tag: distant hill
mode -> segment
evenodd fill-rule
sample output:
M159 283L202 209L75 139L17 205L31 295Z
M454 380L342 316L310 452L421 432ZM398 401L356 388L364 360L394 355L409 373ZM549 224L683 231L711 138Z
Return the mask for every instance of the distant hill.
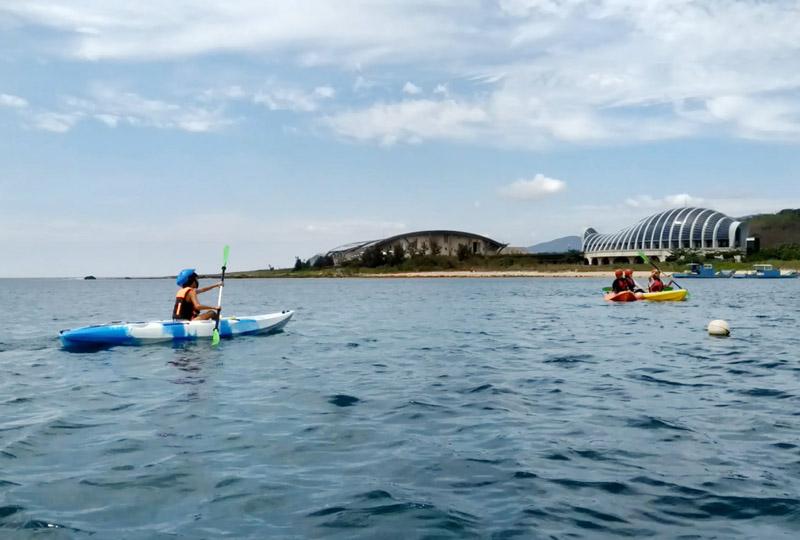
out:
M800 209L786 209L774 214L765 214L750 216L746 218L748 224L750 236L755 236L760 238L760 245L762 249L779 247L783 245L796 244L800 244Z
M537 244L526 248L529 253L564 253L573 250L577 251L581 250L581 237L577 236L567 236L550 241Z

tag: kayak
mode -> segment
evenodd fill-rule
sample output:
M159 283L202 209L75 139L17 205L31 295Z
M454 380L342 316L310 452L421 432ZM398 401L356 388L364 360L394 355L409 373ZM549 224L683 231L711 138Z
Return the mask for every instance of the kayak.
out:
M684 301L688 293L687 289L678 289L676 290L657 292L647 292L642 295L644 300L653 301Z
M604 295L605 300L609 301L618 302L630 302L639 300L642 293L635 293L631 291L620 291L622 292L615 293L611 292Z
M604 295L605 300L616 302L630 302L639 300L656 301L684 301L688 293L687 289L679 289L669 291L655 292L635 293L631 291L624 291L617 293L608 293Z
M81 349L104 348L121 345L131 346L165 342L178 343L212 337L215 324L214 320L195 321L164 320L147 322L114 322L103 325L96 325L60 331L59 337L64 349ZM268 333L278 331L286 325L293 315L293 311L283 311L278 313L241 317L224 317L220 320L219 333L221 338L230 338L236 336Z

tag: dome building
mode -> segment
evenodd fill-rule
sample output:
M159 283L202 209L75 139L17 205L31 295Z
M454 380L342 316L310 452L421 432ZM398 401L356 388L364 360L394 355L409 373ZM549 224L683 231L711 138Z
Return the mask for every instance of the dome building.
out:
M386 254L390 252L396 244L401 246L408 257L415 254L424 255L436 255L453 256L457 255L459 247L466 246L470 254L485 255L495 255L501 252L507 245L487 237L467 232L447 230L431 230L406 233L383 239L349 244L335 248L325 254L331 257L337 266L348 261L361 258L365 251L370 248L376 247Z
M640 250L654 261L662 261L676 250L692 250L704 253L744 252L746 248L747 225L712 209L689 207L684 207L661 212L648 217L631 226L612 234L601 234L592 228L586 229L583 235L582 248L585 259L589 265L637 262Z

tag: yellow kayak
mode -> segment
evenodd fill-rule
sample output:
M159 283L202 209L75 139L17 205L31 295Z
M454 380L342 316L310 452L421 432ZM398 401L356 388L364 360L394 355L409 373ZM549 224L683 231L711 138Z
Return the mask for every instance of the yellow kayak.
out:
M647 292L642 295L644 300L653 301L684 301L688 293L688 290L684 289L673 290L660 292Z

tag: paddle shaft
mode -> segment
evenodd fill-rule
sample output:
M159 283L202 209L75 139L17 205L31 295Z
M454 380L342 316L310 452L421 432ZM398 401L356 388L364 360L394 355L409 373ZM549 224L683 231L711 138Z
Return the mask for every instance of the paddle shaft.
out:
M220 309L218 310L215 325L214 332L218 332L219 323L221 316L222 297L223 293L224 283L226 269L226 265L222 266L221 284L219 288L218 299L218 304L217 304Z
M639 254L646 263L651 265L652 266L661 273L663 273L659 267L642 252L640 250ZM671 283L672 283L680 289L682 289L682 287L673 279L675 278L670 277Z

